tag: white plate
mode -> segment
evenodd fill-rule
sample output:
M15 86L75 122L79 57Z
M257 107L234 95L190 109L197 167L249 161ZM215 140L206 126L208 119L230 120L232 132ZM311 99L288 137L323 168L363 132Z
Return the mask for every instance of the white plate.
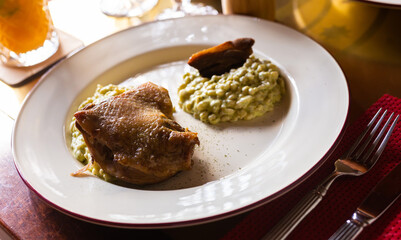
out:
M257 207L291 189L315 169L340 135L347 116L349 98L347 85L343 73L335 61L322 47L302 34L276 23L240 16L199 16L150 23L126 30L95 43L78 52L58 65L42 78L26 100L16 121L12 143L16 167L25 183L50 205L63 212L84 220L106 225L141 228L189 225L224 218ZM81 101L92 94L97 84L119 83L130 84L133 76L139 81L149 80L167 87L176 108L175 119L182 125L198 132L201 144L196 150L194 157L195 163L193 170L181 173L164 183L143 189L129 188L115 185L93 177L76 178L69 175L83 166L73 158L68 147L69 138L68 125L73 113ZM275 111L255 121L209 126L202 123L178 109L176 91L185 67L184 62L194 51L240 37L251 37L255 39L254 51L256 55L270 59L277 64L286 76L287 94Z

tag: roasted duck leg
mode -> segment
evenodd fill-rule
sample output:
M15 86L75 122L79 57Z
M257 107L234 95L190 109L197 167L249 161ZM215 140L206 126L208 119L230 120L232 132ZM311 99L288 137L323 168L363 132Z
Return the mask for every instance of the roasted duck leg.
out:
M145 83L136 88L97 104L86 105L82 110L75 113L76 123L77 128L81 131L94 161L98 163L105 172L122 181L140 185L160 182L174 175L179 171L191 169L194 145L199 144L197 133L191 132L183 128L172 119L173 107L167 90L152 83Z

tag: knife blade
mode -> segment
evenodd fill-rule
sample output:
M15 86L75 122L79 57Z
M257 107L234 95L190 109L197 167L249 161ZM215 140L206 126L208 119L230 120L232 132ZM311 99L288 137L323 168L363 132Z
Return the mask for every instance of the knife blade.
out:
M388 174L375 186L353 214L351 219L347 220L333 235L329 240L346 239L354 239L363 229L365 227L371 224L378 218L400 197L401 193L401 163L400 163Z

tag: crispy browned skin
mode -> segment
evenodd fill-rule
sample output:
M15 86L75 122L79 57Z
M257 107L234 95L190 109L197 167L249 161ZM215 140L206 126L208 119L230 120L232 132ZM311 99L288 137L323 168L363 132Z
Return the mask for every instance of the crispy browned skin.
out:
M82 133L86 143L94 160L101 166L104 171L122 181L141 185L155 183L165 180L180 171L190 169L192 165L192 157L195 145L199 143L197 133L191 132L183 128L172 119L173 107L167 90L152 83L146 83L134 89L95 105L94 104L87 106L82 110L75 113L77 127Z
M219 45L203 50L194 54L189 58L188 63L191 66L199 70L201 76L209 78L214 75L220 75L226 72L230 71L230 69L237 68L243 65L248 57L252 54L252 47L254 43L254 39L250 38L240 38L233 41L228 41Z

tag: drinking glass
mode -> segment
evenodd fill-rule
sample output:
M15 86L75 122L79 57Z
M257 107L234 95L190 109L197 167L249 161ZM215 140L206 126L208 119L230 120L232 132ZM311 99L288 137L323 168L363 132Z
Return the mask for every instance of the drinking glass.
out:
M157 17L158 20L187 16L192 15L214 15L218 14L218 11L214 8L210 6L205 5L201 3L192 3L191 0L174 0L173 6L170 8L165 9L162 13L160 13Z
M47 4L47 0L0 0L0 60L4 65L22 67L31 66L42 62L52 56L58 49L59 45L59 41L57 33L53 25Z
M275 20L275 0L221 0L222 6L222 10L224 14L239 14L252 16L261 18L269 20Z
M100 8L103 13L109 16L116 17L139 17L152 9L158 2L158 0L101 0L100 4Z

